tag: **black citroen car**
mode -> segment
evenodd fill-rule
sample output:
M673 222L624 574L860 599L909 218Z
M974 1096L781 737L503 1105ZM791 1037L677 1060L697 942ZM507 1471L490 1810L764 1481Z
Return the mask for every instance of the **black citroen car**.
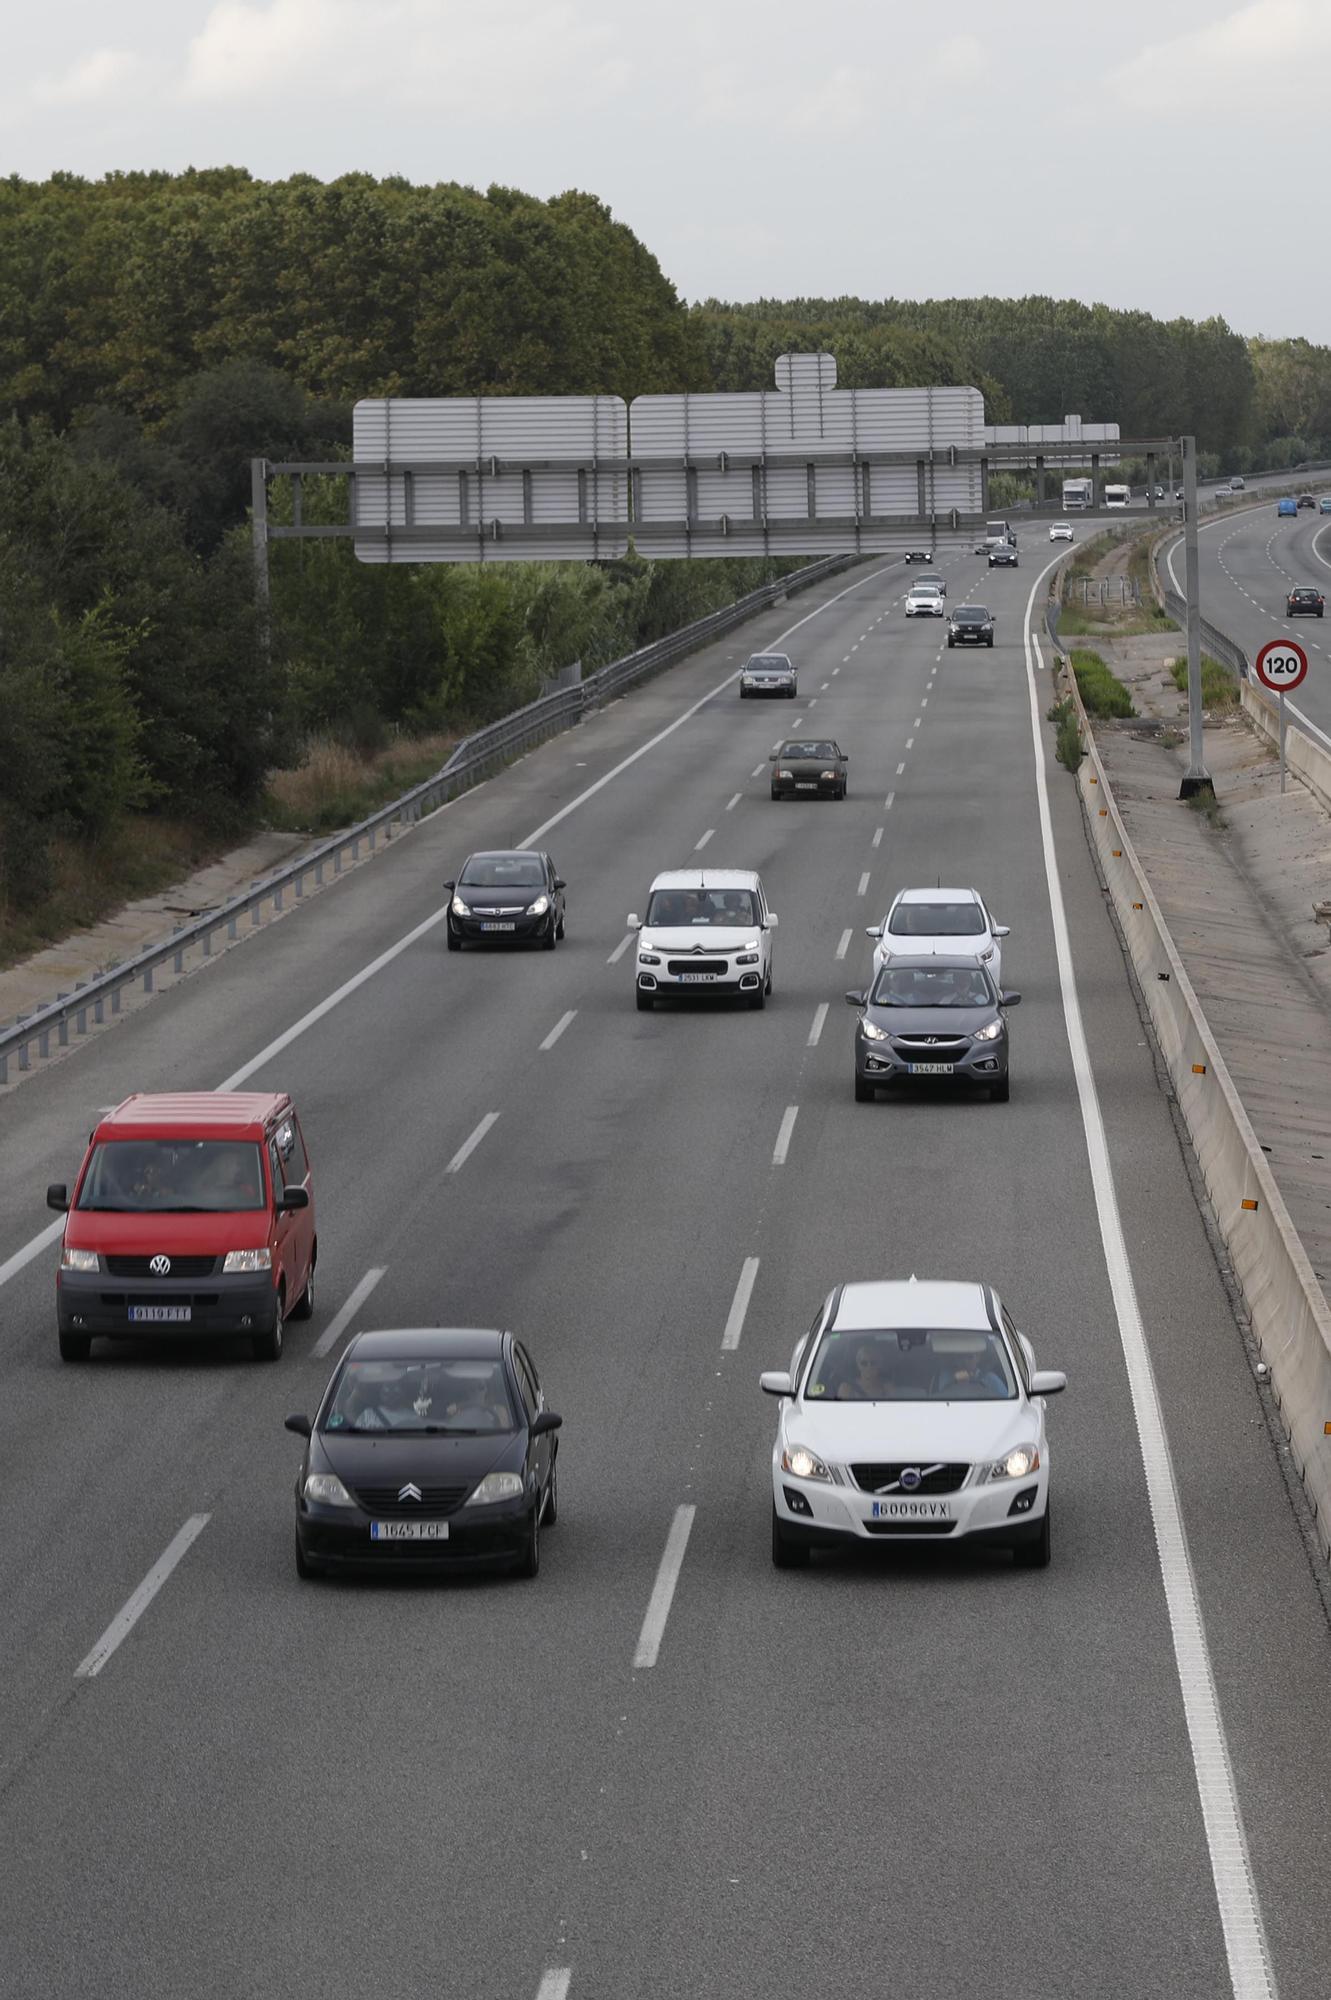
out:
M961 605L951 614L947 636L947 647L969 644L981 644L992 648L994 641L994 622L992 614L985 607L977 605Z
M448 950L460 950L464 942L536 942L553 951L565 932L565 881L557 873L549 853L535 850L483 851L470 855L457 879L443 882L451 898L446 924Z
M848 785L848 758L832 739L801 738L788 740L771 753L771 797L775 800L799 796L820 796L845 799Z
M846 1002L861 1010L855 1037L855 1100L872 1102L879 1090L900 1080L927 1079L932 1086L944 1079L987 1086L991 1099L1009 1100L1009 1050L1005 1010L1021 1001L1018 992L999 992L986 968L972 958L932 956L893 959L881 969L868 992L846 992Z
M539 1570L541 1533L557 1521L557 1432L563 1419L548 1409L531 1356L512 1333L481 1329L428 1328L363 1332L351 1341L338 1363L315 1417L290 1416L285 1427L308 1440L296 1485L296 1569L303 1579L346 1568L393 1571L499 1565L533 1578Z

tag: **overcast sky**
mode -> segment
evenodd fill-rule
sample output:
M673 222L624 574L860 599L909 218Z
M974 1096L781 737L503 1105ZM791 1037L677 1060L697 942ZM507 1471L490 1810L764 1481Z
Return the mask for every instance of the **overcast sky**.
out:
M648 0L104 0L49 0L7 11L0 95L0 171L22 175L237 164L264 178L361 170L424 182L503 183L543 197L574 186L596 193L640 236L685 297L1066 295L1170 315L1223 315L1237 330L1331 341L1317 116L1331 97L1331 0L1026 0L831 0Z

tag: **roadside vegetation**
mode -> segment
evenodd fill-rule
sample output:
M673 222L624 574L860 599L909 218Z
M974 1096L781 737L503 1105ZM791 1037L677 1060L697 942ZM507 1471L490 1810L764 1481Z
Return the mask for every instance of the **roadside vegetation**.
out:
M1089 715L1099 718L1128 718L1136 713L1127 689L1109 667L1101 655L1093 651L1073 648L1068 656L1085 709Z
M1213 712L1222 712L1236 709L1240 703L1240 690L1237 678L1231 670L1208 654L1201 656L1201 686L1204 707ZM1188 685L1188 664L1186 657L1173 662L1171 674L1175 687L1181 692L1186 692Z

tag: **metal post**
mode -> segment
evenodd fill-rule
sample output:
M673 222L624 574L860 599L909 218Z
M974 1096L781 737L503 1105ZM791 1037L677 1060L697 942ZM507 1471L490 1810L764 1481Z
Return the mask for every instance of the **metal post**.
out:
M1185 496L1185 596L1187 611L1188 690L1189 694L1189 766L1181 784L1179 796L1185 800L1202 793L1214 797L1214 784L1205 766L1202 721L1200 588L1198 547L1196 439L1190 436L1180 440Z
M1286 790L1286 702L1284 688L1278 691L1279 715L1279 742L1280 790L1283 796Z
M1099 511L1103 503L1099 453L1092 453L1091 458L1092 493L1092 504L1095 511Z
M1155 506L1156 462L1154 452L1148 452L1146 456L1147 495L1148 509L1153 510Z
M1045 501L1045 460L1043 455L1037 454L1035 461L1036 481L1036 490L1035 501L1037 510L1042 509Z
M269 653L271 636L267 484L268 468L266 458L251 458L252 490L251 518L259 642L265 656Z

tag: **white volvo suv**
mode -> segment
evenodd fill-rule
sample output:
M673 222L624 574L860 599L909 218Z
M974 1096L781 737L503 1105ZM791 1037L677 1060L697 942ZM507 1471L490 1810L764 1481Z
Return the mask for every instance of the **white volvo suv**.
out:
M659 998L708 989L740 995L752 1009L762 1009L772 990L772 936L779 919L769 908L760 878L754 871L695 867L659 874L652 883L645 915L629 914L628 930L638 932L635 973L636 1000L639 1011L650 1011Z
M781 1569L807 1565L812 1548L887 1540L993 1543L1010 1548L1019 1567L1044 1567L1050 1560L1049 1459L1044 1398L1067 1387L1062 1371L1037 1371L1033 1350L989 1284L912 1279L841 1284L830 1293L785 1370L762 1373L761 1388L782 1399L772 1460L772 1559Z

